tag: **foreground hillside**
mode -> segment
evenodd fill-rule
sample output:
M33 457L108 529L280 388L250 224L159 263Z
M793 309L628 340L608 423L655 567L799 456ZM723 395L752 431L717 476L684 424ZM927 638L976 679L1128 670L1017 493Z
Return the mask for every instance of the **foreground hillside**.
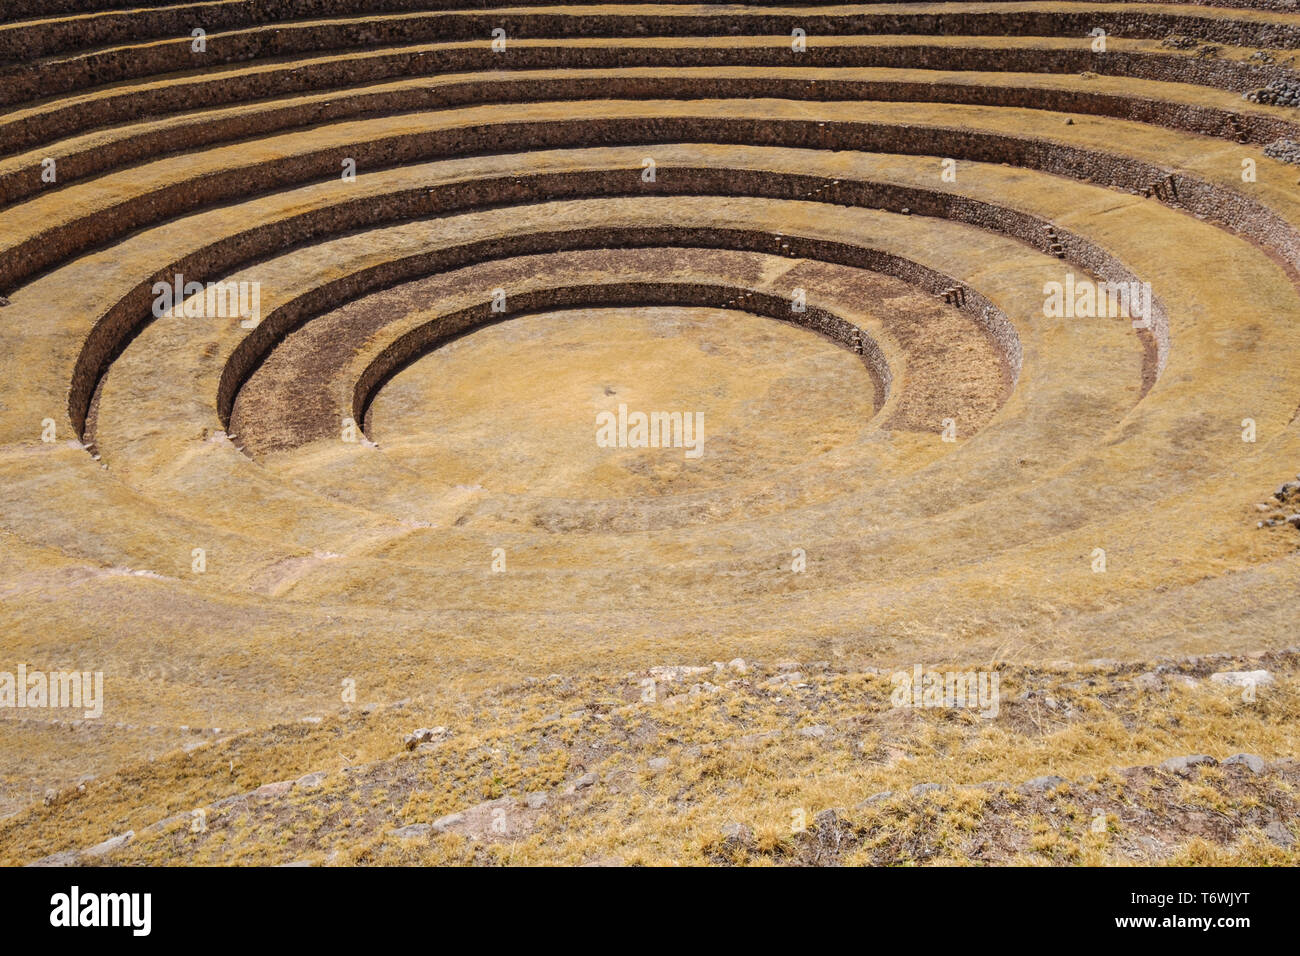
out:
M1300 733L1300 648L1243 657L1220 655L1131 663L1107 661L1000 667L994 707L894 707L895 673L856 669L839 662L734 662L596 677L545 676L491 693L445 701L419 699L346 708L334 715L220 738L195 734L185 747L57 793L0 823L3 863L349 864L663 864L676 863L917 864L1299 864L1300 761L1293 759Z

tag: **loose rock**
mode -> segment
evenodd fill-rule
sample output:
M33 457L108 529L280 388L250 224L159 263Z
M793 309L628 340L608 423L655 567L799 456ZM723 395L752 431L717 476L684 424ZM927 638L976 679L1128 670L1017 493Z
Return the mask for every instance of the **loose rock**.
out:
M1217 760L1210 755L1200 754L1168 758L1160 764L1161 768L1170 772L1178 773L1189 772L1196 766L1205 765L1217 765Z
M425 823L418 823L404 826L393 831L392 836L401 839L421 837L429 835L432 828L431 824Z
M439 726L432 728L420 728L407 735L404 739L405 749L414 751L419 744L437 741L441 740L450 735L449 729L444 726Z
M1256 670L1252 671L1234 671L1213 673L1210 678L1212 683L1229 686L1252 687L1270 685L1275 683L1273 676L1266 670Z
M83 855L93 857L100 857L116 850L131 842L134 838L134 831L130 830L120 835L104 841L83 851Z
M441 833L464 822L465 818L463 813L457 812L442 816L428 825L434 832Z
M1274 843L1285 848L1289 848L1293 846L1296 841L1295 837L1287 827L1279 821L1273 821L1264 827L1264 833Z
M875 793L864 800L857 806L860 808L888 800L894 795L894 791L890 790L886 790Z
M1227 766L1245 766L1253 773L1259 773L1263 771L1265 767L1265 761L1257 755L1245 753L1239 753L1231 756L1222 761L1222 765Z
M1065 778L1055 775L1043 775L1031 779L1022 784L1020 790L1027 792L1043 792L1055 789L1067 783Z
M923 783L912 786L909 790L909 795L914 798L922 796L928 793L940 791L946 789L943 784L933 783Z
M1163 679L1158 675L1152 672L1148 672L1139 675L1132 680L1133 685L1137 688L1142 690L1151 691L1162 689L1164 685Z
M814 725L807 727L801 728L797 731L800 736L816 739L824 738L833 735L833 730L825 725Z
M698 667L678 665L674 666L658 666L649 668L649 673L657 682L678 682L691 678L708 676L712 673L712 669L708 667Z
M293 781L280 781L262 785L253 792L253 797L266 798L279 798L285 796L295 785Z

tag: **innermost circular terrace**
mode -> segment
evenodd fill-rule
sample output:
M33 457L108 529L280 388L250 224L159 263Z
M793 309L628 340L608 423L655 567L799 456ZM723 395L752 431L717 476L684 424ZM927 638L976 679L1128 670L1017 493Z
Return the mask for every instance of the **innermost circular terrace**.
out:
M387 456L411 467L414 474L502 493L569 497L638 497L693 492L753 481L775 480L783 470L853 441L876 413L872 380L860 357L806 328L733 310L679 306L560 309L482 328L432 351L391 378L373 398L367 428Z

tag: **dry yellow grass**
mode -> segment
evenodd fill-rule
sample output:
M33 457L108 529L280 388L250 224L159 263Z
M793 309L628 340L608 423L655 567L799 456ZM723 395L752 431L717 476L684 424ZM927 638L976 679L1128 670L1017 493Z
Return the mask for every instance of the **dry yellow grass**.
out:
M658 681L654 700L644 700L648 676L547 678L439 704L419 699L366 712L351 707L316 724L284 725L214 741L125 769L0 823L7 863L89 846L131 829L136 838L111 857L119 863L614 863L1068 863L1203 862L1296 864L1295 852L1262 833L1269 823L1293 827L1300 767L1294 760L1300 703L1293 686L1300 656L1292 652L1253 661L1215 660L1166 665L1159 677L1104 665L1049 669L1003 666L1000 714L985 720L966 710L897 708L891 702L892 676L805 663L799 675L769 667ZM1258 688L1253 701L1204 677L1220 666L1268 667L1279 683ZM1221 760L1244 750L1265 758L1265 770L1221 764L1176 774L1153 766L1172 756L1205 752ZM397 836L395 830L466 812L447 832ZM438 723L448 730L411 752L402 745L406 732ZM281 794L258 796L256 788L322 771ZM1047 774L1062 780L1043 789L1024 789L1023 782ZM738 823L752 831L745 839L726 839L726 826ZM943 788L908 794L918 784ZM546 795L535 808L525 796Z
M1268 497L1300 468L1300 211L1295 170L1263 147L1299 130L1293 109L1243 100L1241 78L1292 71L1297 54L1240 45L1258 34L1290 42L1293 14L1216 9L1235 45L1117 37L1096 71L1075 69L1088 37L814 36L808 66L768 58L787 35L510 40L519 57L552 57L544 69L477 63L478 41L315 50L316 19L272 27L305 43L281 62L239 60L168 77L132 75L131 63L166 63L165 39L100 64L106 86L10 100L0 124L39 141L0 154L0 275L15 277L0 314L0 669L103 671L104 716L58 711L0 711L0 863L62 860L129 830L134 838L98 860L124 864L738 864L1295 865L1297 686L1298 492ZM500 292L509 302L619 284L659 290L646 299L539 304L417 359L375 394L363 441L348 441L359 381L409 335L453 324ZM258 283L266 322L254 332L231 316L149 321L139 284L182 263L196 277ZM1161 309L1141 335L1124 316L1046 317L1043 287L1070 274L1149 281ZM891 673L916 667L998 672L999 715L890 706ZM704 455L598 446L593 417L618 406L704 414ZM1170 756L1245 752L1267 765L1151 769ZM412 75L377 72L345 91L322 79L408 53ZM1274 677L1254 698L1208 680L1213 671L1264 668ZM830 316L858 332L836 344L773 317ZM679 18L715 8L611 6L578 13ZM194 99L175 115L125 114L175 87ZM125 333L102 370L82 362L117 316ZM952 69L919 46L982 57L983 69ZM1162 80L1104 69L1110 62L1160 64ZM1000 9L1052 17L1081 7L1045 2ZM425 55L462 57L452 75L427 75ZM661 64L589 66L611 49ZM734 57L726 67L675 66L713 50ZM670 680L649 669L685 662L706 670ZM363 157L355 183L338 177L340 158ZM61 179L39 178L46 153L59 156ZM260 339L237 395L225 388ZM38 69L65 78L70 60L55 55ZM410 751L406 733L447 727ZM829 65L897 56L899 66ZM0 25L0 54L22 29ZM250 37L222 37L221 57Z

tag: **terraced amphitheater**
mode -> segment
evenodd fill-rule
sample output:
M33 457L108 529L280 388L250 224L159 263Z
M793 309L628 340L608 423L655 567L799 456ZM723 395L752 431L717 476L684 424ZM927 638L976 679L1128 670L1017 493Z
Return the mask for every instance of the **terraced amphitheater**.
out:
M1300 639L1300 13L1294 0L728 4L433 0L5 0L0 36L0 721L0 862L11 864L708 863L1300 863ZM951 674L971 676L979 700L953 700Z

